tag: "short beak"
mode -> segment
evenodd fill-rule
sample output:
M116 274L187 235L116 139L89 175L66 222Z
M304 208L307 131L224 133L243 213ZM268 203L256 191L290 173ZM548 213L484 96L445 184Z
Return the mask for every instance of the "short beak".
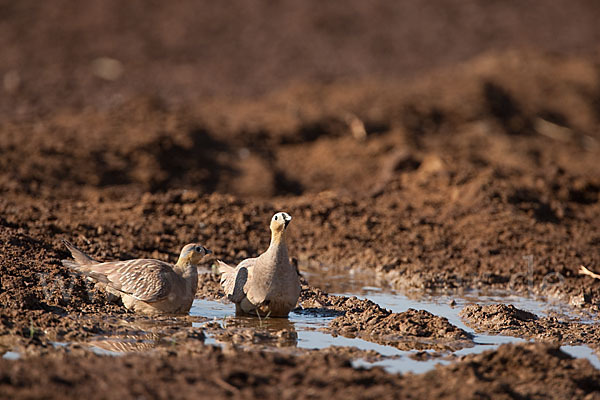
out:
M206 248L204 248L205 252L207 255L212 254L214 253L210 250Z

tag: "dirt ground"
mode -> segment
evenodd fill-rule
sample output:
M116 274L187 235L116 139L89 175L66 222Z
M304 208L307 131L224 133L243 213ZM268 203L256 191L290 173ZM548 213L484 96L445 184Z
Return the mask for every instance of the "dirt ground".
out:
M174 261L182 245L197 240L231 264L268 247L267 222L274 211L285 210L293 216L288 245L300 271L321 271L325 274L368 274L376 286L417 294L441 292L459 295L472 289L549 296L595 316L600 309L600 280L578 274L581 265L600 273L600 7L595 1L517 2L456 1L402 2L207 2L148 3L93 0L79 3L55 0L0 3L0 347L21 353L20 360L0 359L0 396L12 398L51 397L166 397L323 398L488 398L600 398L599 373L588 361L571 358L556 347L561 343L585 343L598 350L599 324L560 323L550 317L539 318L505 304L468 306L461 315L475 330L531 338L540 342L505 346L418 375L352 368L353 349L278 353L235 346L243 342L289 344L294 334L284 330L273 336L245 328L193 327L198 318L147 318L131 315L88 282L70 274L59 262L68 255L60 240L68 239L100 260L151 257ZM462 348L473 340L467 332L422 309L395 314L369 301L328 295L309 281L304 287L300 304L305 310L335 315L328 332L408 349ZM97 356L76 345L56 346L52 343L85 340L107 333L127 335L144 330L176 345L121 357ZM198 297L221 298L215 276L202 275ZM233 344L222 349L202 344L207 332ZM202 264L209 271L214 257Z

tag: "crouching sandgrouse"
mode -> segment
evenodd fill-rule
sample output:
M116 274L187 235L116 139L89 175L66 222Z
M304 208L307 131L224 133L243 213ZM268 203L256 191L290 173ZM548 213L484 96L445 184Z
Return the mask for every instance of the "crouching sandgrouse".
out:
M162 261L153 259L137 259L122 261L98 262L87 255L66 240L64 242L75 260L62 260L63 265L72 269L77 272L105 285L107 292L120 297L125 307L133 311L145 314L176 314L187 313L191 307L197 289L198 281L197 263L207 254L212 253L199 244L194 243L184 246L175 265Z

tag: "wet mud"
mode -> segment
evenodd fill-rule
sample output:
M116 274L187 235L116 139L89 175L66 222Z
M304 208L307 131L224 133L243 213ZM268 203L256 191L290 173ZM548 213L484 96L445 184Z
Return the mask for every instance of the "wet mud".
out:
M496 304L492 305L471 305L466 307L461 311L461 315L469 326L473 327L476 331L511 336L516 336L544 341L570 345L581 344L586 344L596 349L596 351L600 350L599 343L599 330L596 324L569 321L556 316L539 317L533 313L519 309L509 304Z
M331 334L353 338L355 337L381 344L393 346L403 350L418 349L457 349L472 344L470 334L449 323L446 318L436 316L424 310L409 309L405 312L395 313L383 308L371 301L354 297L333 296L328 295L317 289L306 288L301 295L301 306L308 310L334 310L341 314L329 323L328 330Z
M125 397L165 397L186 398L199 395L215 397L324 398L335 396L382 398L396 398L400 392L414 398L440 398L479 397L482 393L499 398L529 397L560 398L592 398L597 395L600 372L587 362L575 359L548 344L502 345L498 350L467 357L453 364L422 375L391 375L378 368L368 369L354 369L346 358L328 354L313 354L301 356L287 356L269 352L258 353L252 352L225 351L212 347L195 347L193 354L177 355L167 352L161 356L131 355L116 358L58 353L42 358L19 361L0 360L0 392L11 398L45 397L50 393L60 393L65 396L96 398L105 397L96 389L106 386L112 396Z

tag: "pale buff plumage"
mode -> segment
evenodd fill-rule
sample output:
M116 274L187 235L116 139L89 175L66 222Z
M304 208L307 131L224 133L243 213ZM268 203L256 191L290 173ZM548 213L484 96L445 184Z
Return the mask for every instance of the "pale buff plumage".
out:
M579 274L586 275L587 275L595 279L600 279L600 274L597 274L591 271L587 268L585 266L581 265L579 270Z
M271 232L271 240L269 248L262 254L255 258L245 259L234 268L218 260L221 277L221 283L228 298L236 304L236 313L241 314L280 317L286 317L290 311L296 307L301 289L298 272L295 267L290 264L285 239L286 229L292 218L287 213L279 212L272 217L270 226Z
M197 289L198 279L197 264L205 254L210 254L209 250L198 244L193 243L185 246L182 250L177 263L173 265L163 261L152 259L138 259L123 261L99 262L91 258L69 242L63 241L75 260L62 260L63 265L98 282L104 284L108 292L121 298L124 305L129 309L136 312L146 314L176 314L187 313L191 307Z

